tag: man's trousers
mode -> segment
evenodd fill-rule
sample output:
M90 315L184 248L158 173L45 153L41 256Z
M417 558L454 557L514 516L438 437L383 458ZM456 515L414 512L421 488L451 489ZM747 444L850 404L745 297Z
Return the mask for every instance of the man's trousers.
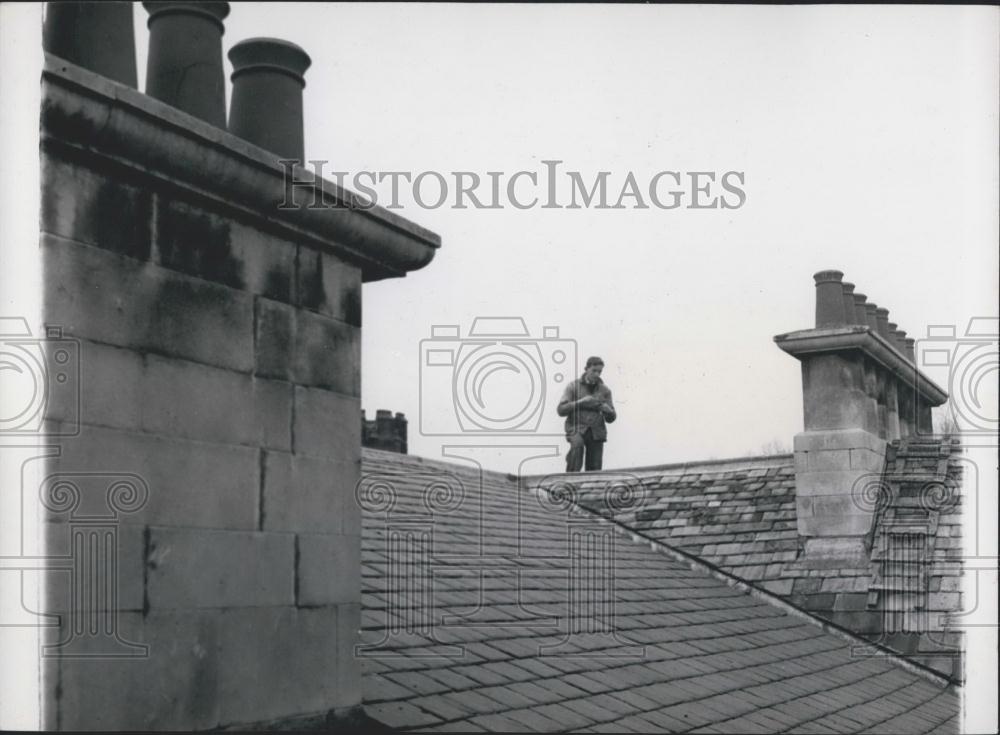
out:
M567 464L566 472L579 472L584 465L585 460L586 471L602 470L604 442L593 439L591 431L588 427L583 434L575 433L569 437L570 448L566 456Z

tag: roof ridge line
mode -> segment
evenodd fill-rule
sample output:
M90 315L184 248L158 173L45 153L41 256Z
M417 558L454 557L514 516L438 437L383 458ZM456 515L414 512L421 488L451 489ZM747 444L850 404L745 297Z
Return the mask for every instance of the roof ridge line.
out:
M587 471L585 475L598 477L626 472L641 472L694 469L709 466L723 466L735 464L762 464L783 465L794 461L794 453L783 453L771 455L749 455L720 459L712 459L639 466L634 466L593 471ZM443 458L430 457L414 454L405 454L369 447L363 447L363 452L370 452L387 459L406 457L420 463L436 463L475 472L476 468ZM479 467L481 472L509 482L525 482L549 477L558 474L570 474L561 472L522 475Z
M784 453L780 454L762 456L756 455L749 455L724 459L706 460L699 460L675 463L603 469L597 471L589 470L584 474L599 477L604 475L627 472L638 472L691 469L708 466L721 466L733 464L746 464L789 463L794 461L794 453ZM535 480L558 474L572 474L563 472L521 476L521 480Z
M671 557L676 561L686 563L694 570L700 570L743 591L757 599L761 599L795 617L805 620L831 634L844 640L878 649L890 660L910 672L944 688L962 686L942 674L926 666L907 659L882 644L868 640L837 624L814 615L792 604L778 595L748 582L698 557L645 535L615 520L595 512L573 500L570 508L597 518L599 522L611 524L620 533L630 536L634 543L647 542L652 549Z
M512 483L516 484L518 479L515 475L485 468L481 466L477 467L471 464L463 464L443 458L426 457L421 455L407 454L378 449L371 447L362 447L362 463L366 453L372 453L380 460L395 460L394 464L409 460L416 464L422 464L430 466L441 465L461 471L480 474L484 480L488 477L494 478L499 482Z

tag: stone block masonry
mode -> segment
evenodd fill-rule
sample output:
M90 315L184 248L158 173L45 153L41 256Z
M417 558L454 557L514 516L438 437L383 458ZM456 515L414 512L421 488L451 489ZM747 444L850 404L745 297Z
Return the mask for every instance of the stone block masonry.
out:
M46 519L47 553L72 556L79 549L81 523L101 524L101 543L85 549L98 571L88 576L75 567L47 574L43 610L59 615L59 626L46 631L41 681L43 729L202 729L266 725L312 717L329 723L361 706L360 674L353 653L360 624L360 511L353 506L361 459L360 392L361 286L364 281L401 276L431 261L438 237L384 210L278 210L285 193L279 157L221 130L216 115L200 114L197 84L171 105L88 71L85 48L70 63L50 54L43 77L41 258L44 276L44 320L80 345L80 405L52 402L45 413L50 428L78 421L79 431L62 441L47 473L80 489L76 507L53 505ZM109 515L109 488L122 476L149 492L126 511ZM187 24L183 7L168 18L158 3L158 24ZM344 192L324 181L323 198L344 197ZM174 54L162 53L150 65L173 63ZM295 194L310 202L314 193L301 186ZM214 2L219 27L228 10Z

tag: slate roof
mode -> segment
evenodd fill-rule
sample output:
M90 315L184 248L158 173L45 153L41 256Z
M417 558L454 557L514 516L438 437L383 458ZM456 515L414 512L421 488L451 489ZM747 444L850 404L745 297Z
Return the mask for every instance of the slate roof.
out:
M365 449L358 497L363 509L361 658L366 714L390 727L406 730L740 732L956 732L960 702L955 689L891 656L858 656L860 640L824 628L819 622L767 593L752 589L624 532L621 528L568 502L572 498L525 489L507 475L476 472L459 465ZM629 497L616 497L612 502L628 504Z
M785 564L796 559L798 547L793 457L790 453L767 457L691 463L656 468L626 470L619 474L619 483L640 488L636 503L614 509L615 520L648 536L706 561L748 581L761 581L764 588L780 593L791 591L790 584L771 584L779 581ZM608 514L603 499L608 483L601 475L584 475L578 483L580 504L596 512ZM548 481L557 483L561 476L554 476Z
M927 437L892 443L885 473L859 489L858 502L869 502L876 513L870 538L871 558L832 566L827 560L812 567L798 559L793 455L789 454L628 470L615 474L623 485L637 492L635 502L610 509L603 501L609 480L600 473L580 475L578 503L650 538L677 548L727 572L788 599L793 604L905 654L958 680L962 678L960 633L942 629L939 614L961 610L961 495L963 462L957 440ZM921 619L896 626L898 630L927 632L883 632L884 610L888 607L920 611ZM558 484L563 476L557 475L534 480ZM905 535L909 547L899 551ZM897 579L903 571L908 579Z

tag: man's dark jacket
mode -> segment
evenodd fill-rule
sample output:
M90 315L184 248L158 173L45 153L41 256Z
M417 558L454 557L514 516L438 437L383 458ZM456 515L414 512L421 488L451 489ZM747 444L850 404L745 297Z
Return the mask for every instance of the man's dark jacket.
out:
M558 415L566 417L565 428L567 439L576 434L582 434L590 427L593 440L606 441L607 437L606 423L612 423L616 418L611 391L599 377L594 384L588 384L581 378L568 384L557 407ZM611 407L611 412L606 416L598 407L590 408L577 407L573 403L589 394Z

